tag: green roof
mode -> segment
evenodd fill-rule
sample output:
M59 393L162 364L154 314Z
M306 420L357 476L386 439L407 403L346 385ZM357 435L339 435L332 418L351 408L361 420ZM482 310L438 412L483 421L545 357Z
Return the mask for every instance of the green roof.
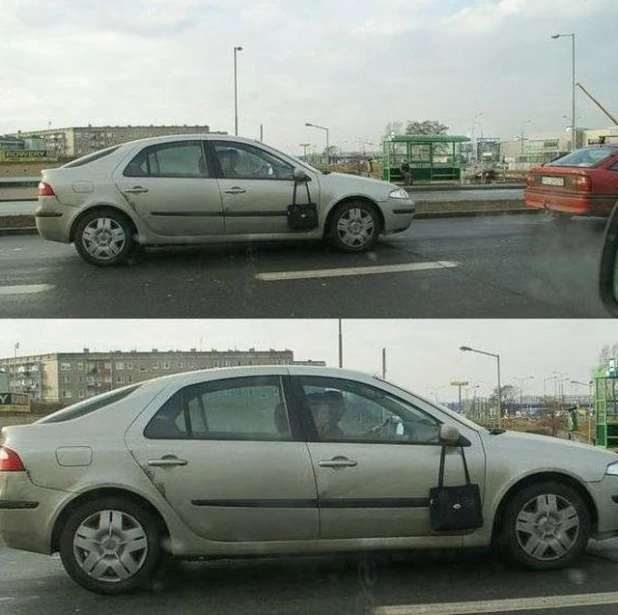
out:
M405 142L422 144L425 143L441 143L464 142L468 142L472 140L468 137L463 135L440 135L412 134L407 134L405 135L399 135L384 137L381 142Z

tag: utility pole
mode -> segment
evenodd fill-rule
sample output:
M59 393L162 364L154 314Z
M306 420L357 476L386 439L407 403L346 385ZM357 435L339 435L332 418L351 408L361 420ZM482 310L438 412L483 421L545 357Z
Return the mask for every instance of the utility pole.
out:
M386 380L386 348L382 348L382 378Z
M343 347L342 324L342 320L341 317L338 321L339 335L338 334L339 350L339 367L342 368L343 366Z

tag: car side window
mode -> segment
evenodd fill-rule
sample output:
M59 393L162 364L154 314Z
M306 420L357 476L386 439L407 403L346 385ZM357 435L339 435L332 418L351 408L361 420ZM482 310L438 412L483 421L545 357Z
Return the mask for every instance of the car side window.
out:
M301 379L303 391L318 439L322 441L347 441L389 443L410 443L433 444L439 442L439 421L412 405L371 386L356 382L337 379L308 377Z
M618 171L618 160L616 160L607 170Z
M177 439L182 438L228 440L292 440L290 424L279 377L258 377L236 378L219 381L202 383L188 386L178 391L161 407L148 424L144 432L145 437L151 439Z
M214 148L222 170L223 178L262 179L282 179L289 180L293 179L293 167L266 151L249 145L230 142L214 142Z
M145 148L132 159L124 170L123 175L129 177L155 177L178 178L202 178L210 176L207 161L200 141L184 141L179 142L160 144Z

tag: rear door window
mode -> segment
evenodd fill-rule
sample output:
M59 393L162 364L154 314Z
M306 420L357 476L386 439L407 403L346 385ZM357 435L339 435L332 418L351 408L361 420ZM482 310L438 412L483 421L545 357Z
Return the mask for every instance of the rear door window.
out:
M201 141L183 141L155 145L147 147L140 152L132 159L124 170L123 175L129 177L155 177L178 178L202 178L210 176L207 162Z
M257 376L202 383L188 386L175 393L159 410L148 424L144 432L144 437L152 439L187 439L246 440L292 440L288 414L279 376Z

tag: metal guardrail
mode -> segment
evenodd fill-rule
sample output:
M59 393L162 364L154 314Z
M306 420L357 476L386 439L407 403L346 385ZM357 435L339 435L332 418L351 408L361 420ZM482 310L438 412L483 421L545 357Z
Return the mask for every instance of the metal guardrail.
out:
M5 202L29 202L36 201L37 197L21 197L23 196L8 198L2 198L2 189L14 189L29 188L36 189L40 180L39 178L28 179L24 178L0 178L0 203Z

